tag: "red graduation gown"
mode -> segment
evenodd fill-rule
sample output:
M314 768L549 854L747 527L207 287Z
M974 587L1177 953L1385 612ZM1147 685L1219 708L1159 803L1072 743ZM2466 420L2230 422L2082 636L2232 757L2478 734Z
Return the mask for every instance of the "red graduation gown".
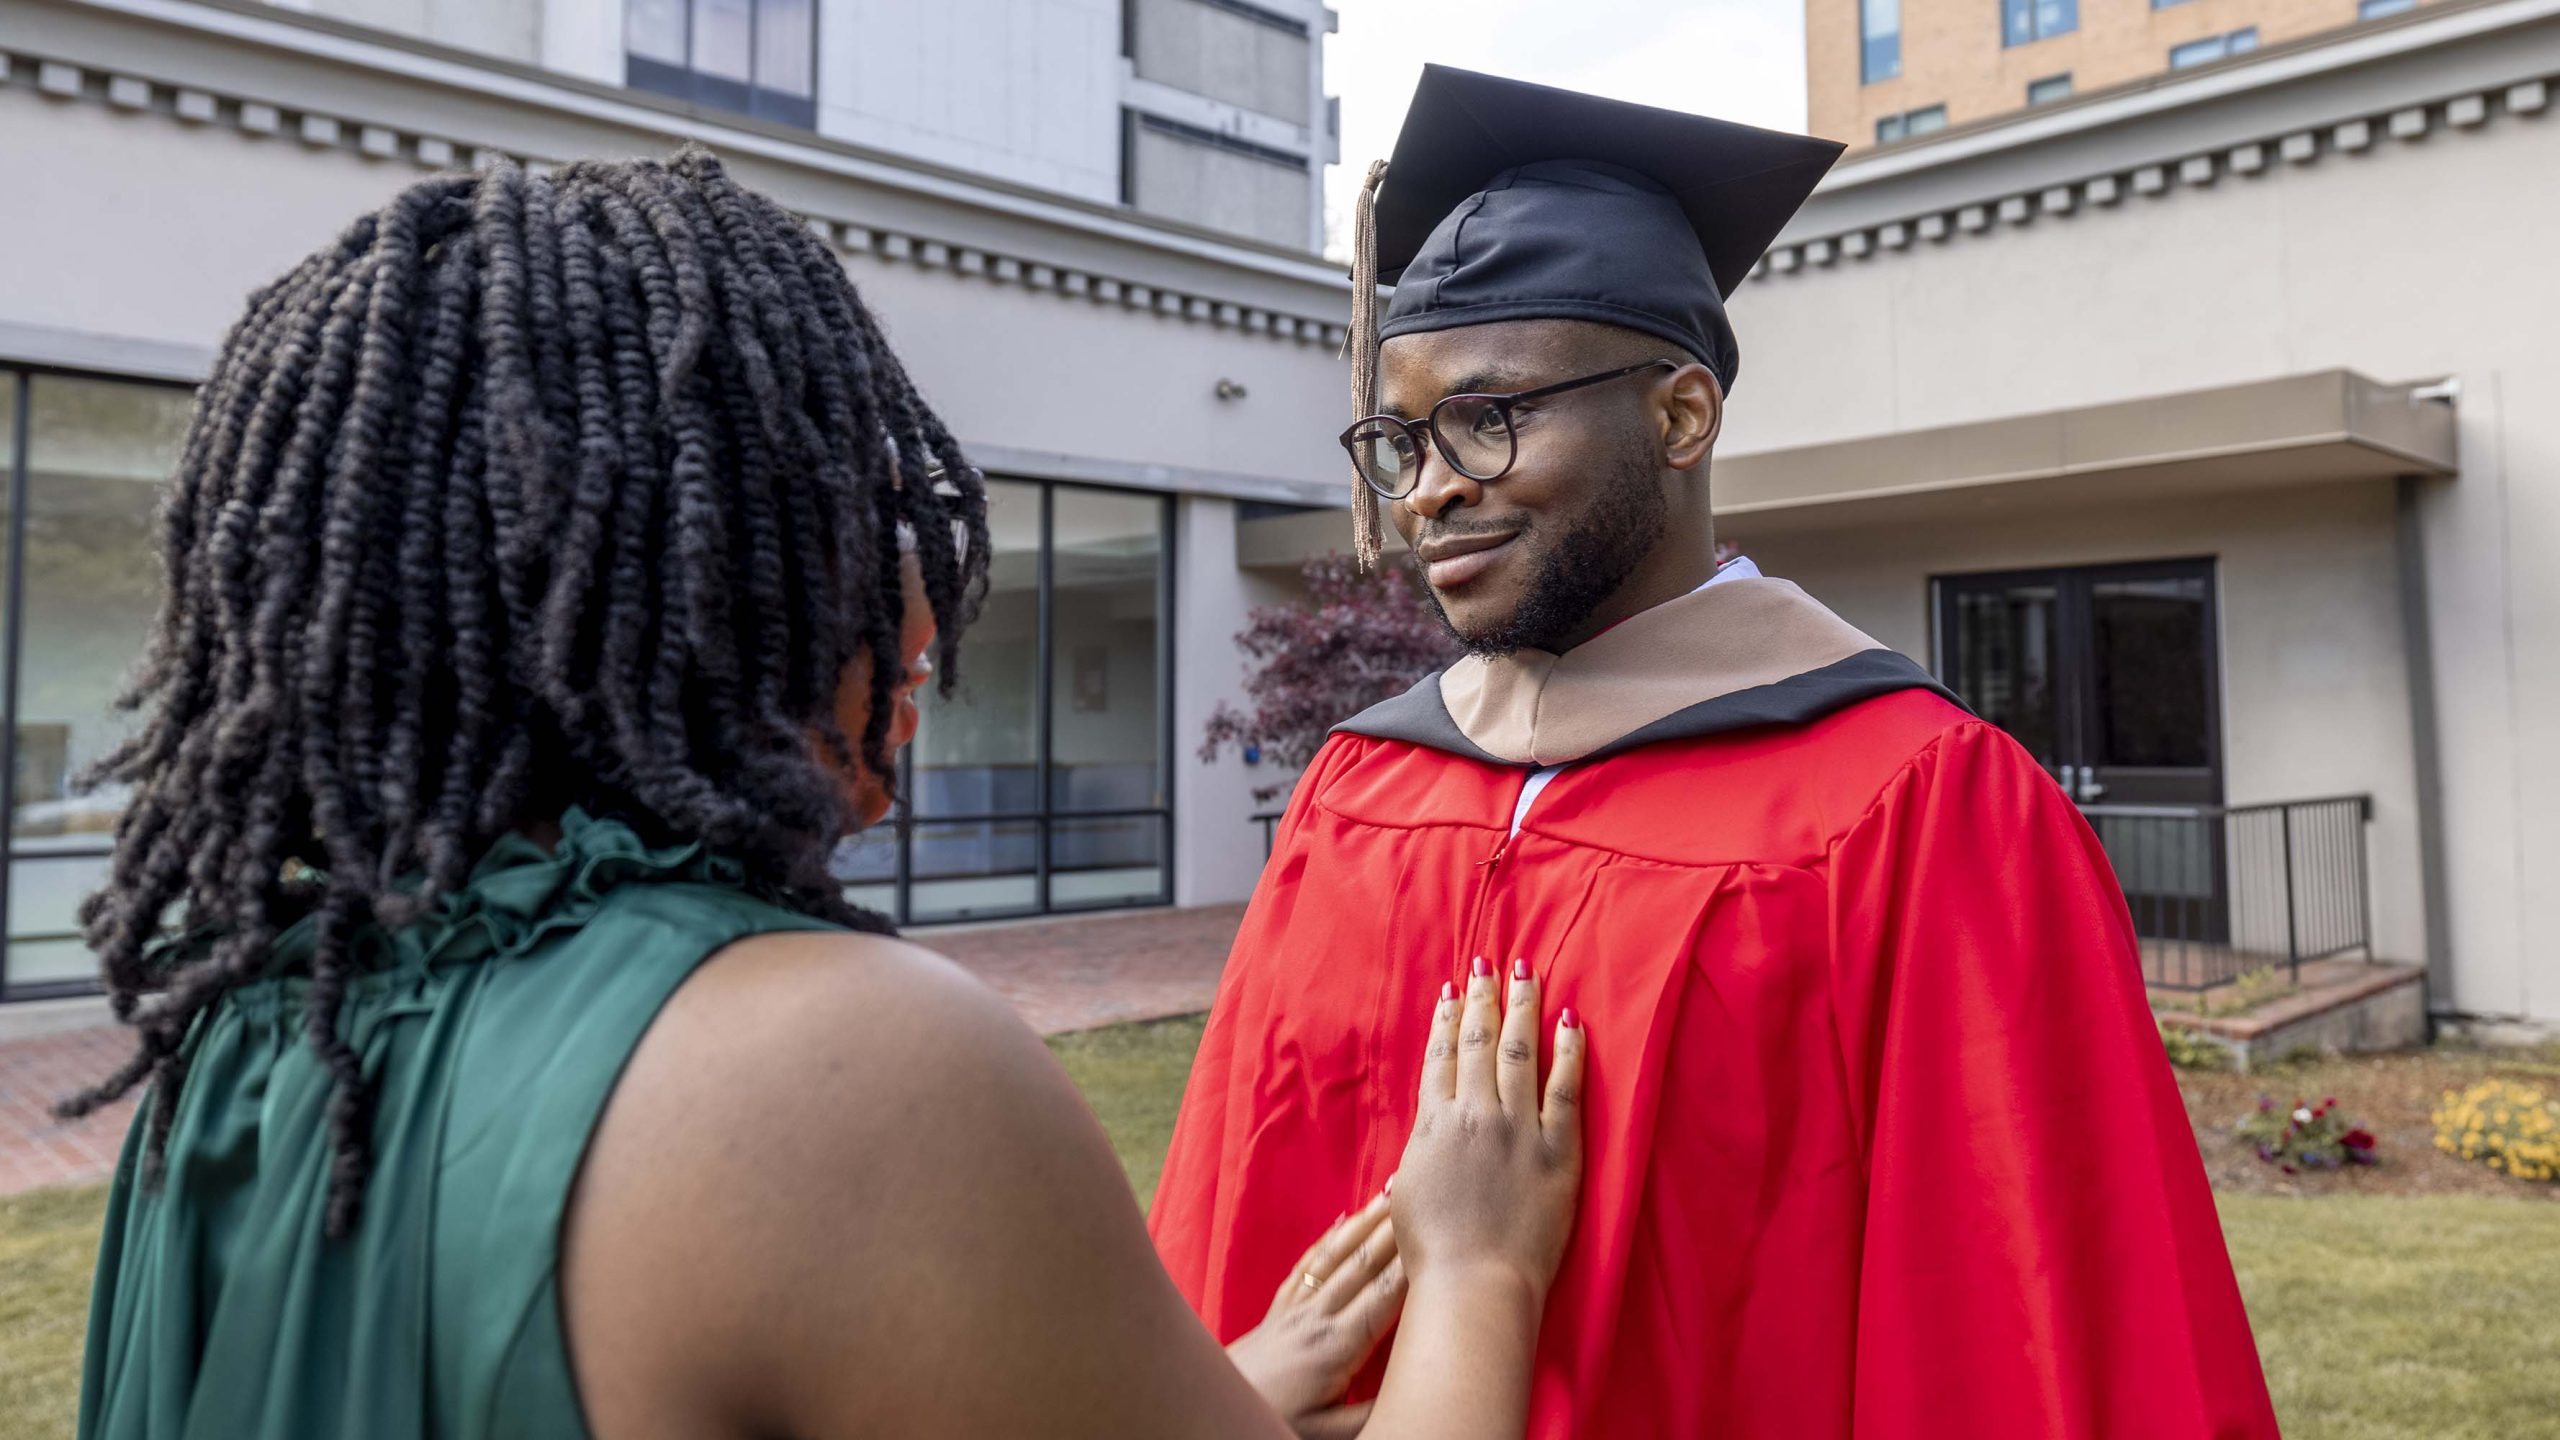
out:
M1192 1076L1150 1224L1170 1274L1222 1341L1251 1328L1297 1255L1331 1217L1373 1195L1395 1167L1410 1124L1431 998L1476 957L1530 960L1549 998L1588 1017L1587 1175L1573 1240L1547 1310L1536 1364L1530 1436L1747 1436L1750 1440L2274 1436L2276 1427L2195 1144L2142 991L2128 913L2105 856L2077 811L2017 745L1927 689L1901 688L1812 719L1659 741L1563 770L1508 840L1524 770L1400 739L1337 733L1303 776L1230 959Z

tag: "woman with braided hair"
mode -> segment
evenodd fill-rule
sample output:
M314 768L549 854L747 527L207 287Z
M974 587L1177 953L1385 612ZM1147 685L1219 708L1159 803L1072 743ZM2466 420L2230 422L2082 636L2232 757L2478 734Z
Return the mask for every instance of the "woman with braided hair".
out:
M825 1435L1264 1436L1359 1422L1332 1405L1401 1307L1402 1338L1367 1430L1378 1437L1518 1435L1539 1308L1560 1257L1578 1182L1580 1034L1566 1011L1542 1097L1537 986L1485 974L1440 1002L1417 1128L1395 1190L1328 1229L1280 1286L1266 1322L1221 1353L1163 1275L1099 1128L1037 1040L988 991L845 900L827 862L842 838L884 817L921 684L950 677L987 577L986 493L830 253L794 218L691 149L670 160L445 175L411 187L250 299L200 397L164 511L165 605L128 702L146 721L95 777L132 788L109 879L82 917L136 1054L70 1111L149 1086L114 1186L99 1262L79 1428L84 1440Z

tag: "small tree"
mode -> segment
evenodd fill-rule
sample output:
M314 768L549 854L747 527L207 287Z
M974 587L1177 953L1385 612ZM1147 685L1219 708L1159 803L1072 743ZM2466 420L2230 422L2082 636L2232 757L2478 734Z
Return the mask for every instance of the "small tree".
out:
M1349 557L1330 555L1307 561L1301 572L1307 595L1303 603L1256 606L1235 641L1249 661L1245 687L1250 713L1220 704L1209 719L1199 757L1209 762L1229 748L1254 748L1292 771L1310 761L1333 725L1401 692L1457 656L1459 649L1431 609L1408 558L1392 558L1375 573L1362 575ZM1255 788L1256 802L1267 802L1287 789L1288 780Z

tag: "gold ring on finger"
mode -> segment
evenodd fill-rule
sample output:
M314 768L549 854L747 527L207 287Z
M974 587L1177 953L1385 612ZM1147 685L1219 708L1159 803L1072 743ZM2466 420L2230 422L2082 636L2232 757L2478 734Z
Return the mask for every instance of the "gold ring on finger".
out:
M1304 1288L1310 1291L1320 1289L1320 1278L1314 1271L1302 1272L1301 1281Z

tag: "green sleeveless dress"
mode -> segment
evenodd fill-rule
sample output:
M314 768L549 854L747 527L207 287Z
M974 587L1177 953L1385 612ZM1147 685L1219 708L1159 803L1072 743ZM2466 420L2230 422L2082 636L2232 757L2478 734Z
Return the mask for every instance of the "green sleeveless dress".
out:
M590 1134L625 1063L664 1002L709 954L746 935L826 926L747 894L741 868L696 846L650 849L625 825L572 811L553 851L513 837L494 847L462 890L427 921L371 938L379 959L350 986L341 1024L372 1086L372 1167L357 1231L341 1241L324 1240L329 1073L302 1037L307 926L279 938L275 976L227 995L195 1025L160 1188L139 1186L142 1123L129 1135L111 1195L96 1274L78 1431L83 1440L500 1440L588 1435L562 1331L557 1284L561 1219Z

